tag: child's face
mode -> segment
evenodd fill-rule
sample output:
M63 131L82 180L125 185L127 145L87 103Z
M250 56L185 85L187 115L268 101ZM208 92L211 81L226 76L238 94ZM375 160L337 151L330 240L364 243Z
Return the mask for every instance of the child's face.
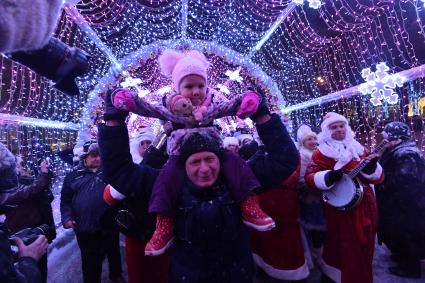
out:
M198 106L202 104L206 97L206 85L205 80L201 77L197 75L190 75L185 77L184 77L179 86L179 94L191 100L193 106Z

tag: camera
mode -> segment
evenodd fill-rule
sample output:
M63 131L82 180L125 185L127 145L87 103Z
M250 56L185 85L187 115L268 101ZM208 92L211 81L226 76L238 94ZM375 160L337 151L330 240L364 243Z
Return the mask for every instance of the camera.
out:
M6 55L7 57L31 69L37 73L55 82L54 87L65 94L72 95L79 95L79 90L75 80L76 77L84 75L87 71L89 66L88 61L90 57L85 51L75 47L71 47L57 39L52 37L46 45L42 48L37 50L12 52Z
M43 224L39 226L34 228L27 228L20 231L10 236L9 239L12 246L16 246L14 239L14 238L18 237L22 240L25 245L29 245L35 241L38 237L40 235L44 235L48 240L48 242L52 242L54 233L53 228L46 224Z

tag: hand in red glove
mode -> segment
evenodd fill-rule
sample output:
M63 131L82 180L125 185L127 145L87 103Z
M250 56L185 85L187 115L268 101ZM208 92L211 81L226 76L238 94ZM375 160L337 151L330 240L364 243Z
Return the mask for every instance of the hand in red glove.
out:
M250 116L255 113L258 109L258 108L260 101L258 94L252 91L249 91L245 92L239 109L237 113L237 115L240 119L244 119Z

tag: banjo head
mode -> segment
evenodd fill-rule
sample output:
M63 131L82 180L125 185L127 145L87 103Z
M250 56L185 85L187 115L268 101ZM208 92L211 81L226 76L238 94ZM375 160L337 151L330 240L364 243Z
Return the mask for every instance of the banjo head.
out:
M341 180L336 183L330 190L323 192L323 200L331 206L339 208L343 208L351 203L355 197L357 193L357 189L356 185L353 181L347 174L343 174Z

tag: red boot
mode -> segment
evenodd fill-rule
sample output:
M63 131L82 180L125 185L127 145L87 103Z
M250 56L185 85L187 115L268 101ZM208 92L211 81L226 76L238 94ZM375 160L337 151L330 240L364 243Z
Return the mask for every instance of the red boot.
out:
M271 217L270 217L260 208L258 200L258 196L254 194L250 194L240 205L242 213L243 221L246 225L255 229L259 231L267 231L272 229L275 227L275 223Z
M150 256L157 256L163 254L168 247L170 247L173 242L174 238L174 221L172 218L164 216L158 214L156 221L156 228L153 235L150 240L147 244L145 248L145 255Z

